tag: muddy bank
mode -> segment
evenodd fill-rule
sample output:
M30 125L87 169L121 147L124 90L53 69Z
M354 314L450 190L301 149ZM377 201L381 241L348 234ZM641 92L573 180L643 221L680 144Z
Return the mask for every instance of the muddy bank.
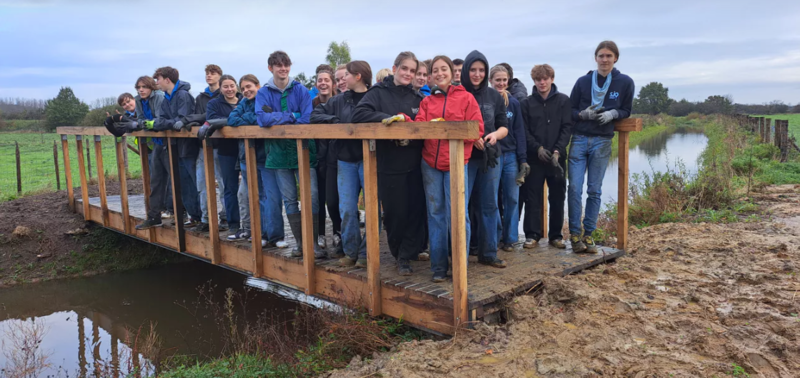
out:
M800 186L768 187L754 196L764 215L760 222L727 224L663 224L631 232L629 255L613 263L565 278L549 278L539 293L512 299L509 308L509 323L496 326L477 325L476 330L463 332L451 340L403 343L393 351L364 362L355 358L348 369L331 373L330 377L466 377L579 377L590 376L637 377L732 376L795 377L800 371L800 279Z

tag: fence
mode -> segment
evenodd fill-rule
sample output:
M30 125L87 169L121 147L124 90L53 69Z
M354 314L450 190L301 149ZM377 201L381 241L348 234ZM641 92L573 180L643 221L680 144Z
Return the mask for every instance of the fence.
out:
M65 189L67 183L63 161L63 144L58 134L52 133L0 133L0 201L8 200L27 194ZM102 154L105 161L115 163L104 167L106 177L115 180L117 176L116 165L116 155L113 136L102 136L103 143ZM128 177L139 177L141 173L141 163L137 153L128 150L127 156L128 162L127 167ZM98 175L97 165L93 153L87 155L87 174L90 182L94 182ZM77 164L77 158L74 153L70 157L71 166ZM75 140L68 142L68 148L75 150ZM78 181L77 172L72 172L73 183Z
M772 119L764 117L754 117L747 115L740 114L735 116L741 126L748 129L759 138L760 143L772 144L779 148L781 162L787 161L789 153L792 149L800 153L800 149L794 136L790 135L789 130L789 121L787 120Z

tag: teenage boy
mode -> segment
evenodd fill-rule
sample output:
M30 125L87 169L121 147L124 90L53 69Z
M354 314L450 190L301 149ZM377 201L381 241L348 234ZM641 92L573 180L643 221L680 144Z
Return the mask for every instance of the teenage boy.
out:
M157 131L174 130L180 130L183 126L183 120L193 111L195 103L193 97L189 94L190 84L179 80L179 73L177 69L168 66L157 69L153 75L156 81L158 88L164 92L164 99L161 103L160 112L155 120L146 122L145 129ZM161 224L159 200L153 201L153 196L165 190L165 186L169 185L169 149L162 137L161 144L154 151L154 159L157 180L151 177L151 207L148 211L147 218L142 224L138 225L136 229L147 229ZM198 207L190 201L183 200L183 204L190 216L196 217L201 215ZM181 190L182 195L192 195L187 190Z
M463 59L458 58L453 60L454 68L453 76L453 80L452 84L455 85L460 85L461 72L463 67L464 61Z
M508 72L508 90L512 95L515 98L521 103L527 96L528 98L527 89L523 83L516 78L514 78L513 71L512 67L507 63L501 63L498 65L505 67Z
M520 103L526 132L528 161L534 165L520 190L524 192L525 216L523 222L523 228L526 239L523 248L536 248L539 240L543 237L542 228L543 183L547 182L549 193L549 226L548 233L549 245L562 249L566 247L561 232L564 220L564 203L566 196L566 180L564 173L566 166L566 148L570 140L573 123L572 116L572 108L569 96L559 92L554 82L554 69L548 64L534 66L530 74L535 84L535 92Z
M119 96L118 95L117 104L124 109L124 114L120 114L118 110L116 110L116 114L113 116L106 112L107 117L103 124L109 132L117 138L121 137L126 133L139 130L138 124L132 121L136 121L135 106L135 101L133 95L129 93L124 93Z
M277 125L309 124L312 109L312 101L306 88L300 82L290 80L289 76L292 63L288 55L282 51L275 51L268 57L268 69L274 76L257 92L255 108L258 124L262 127L271 127ZM292 253L292 257L302 257L302 242L303 238L301 216L298 204L298 190L299 172L296 139L265 139L265 148L268 153L265 167L273 172L277 179L290 227L297 244ZM303 204L303 211L312 211L314 219L312 240L317 241L320 227L316 218L319 209L316 170L316 143L309 139L308 144L311 169L310 174L311 204ZM314 246L314 258L325 258L326 254L315 241Z

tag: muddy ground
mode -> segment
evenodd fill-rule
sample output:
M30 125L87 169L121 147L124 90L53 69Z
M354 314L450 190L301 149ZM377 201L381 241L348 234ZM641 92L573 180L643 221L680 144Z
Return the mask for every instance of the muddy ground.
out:
M365 361L354 359L347 369L330 373L331 377L686 377L795 377L800 376L800 282L800 185L768 188L752 197L761 207L761 221L726 224L663 224L631 232L629 254L615 262L564 278L547 278L543 289L532 295L514 298L509 304L507 324L489 326L481 323L449 340L403 343L392 351Z

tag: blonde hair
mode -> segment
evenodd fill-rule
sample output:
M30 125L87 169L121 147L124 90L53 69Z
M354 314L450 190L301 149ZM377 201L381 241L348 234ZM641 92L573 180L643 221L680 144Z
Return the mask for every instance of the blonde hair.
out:
M507 69L502 65L499 64L493 67L492 67L490 71L490 75L489 79L491 80L497 73L506 73L509 77L510 75ZM509 101L508 94L507 90L498 91L498 92L504 99L505 105L507 106L509 105Z
M376 82L378 83L382 82L385 78L392 74L392 70L388 68L384 68L384 69L379 70L376 75Z

